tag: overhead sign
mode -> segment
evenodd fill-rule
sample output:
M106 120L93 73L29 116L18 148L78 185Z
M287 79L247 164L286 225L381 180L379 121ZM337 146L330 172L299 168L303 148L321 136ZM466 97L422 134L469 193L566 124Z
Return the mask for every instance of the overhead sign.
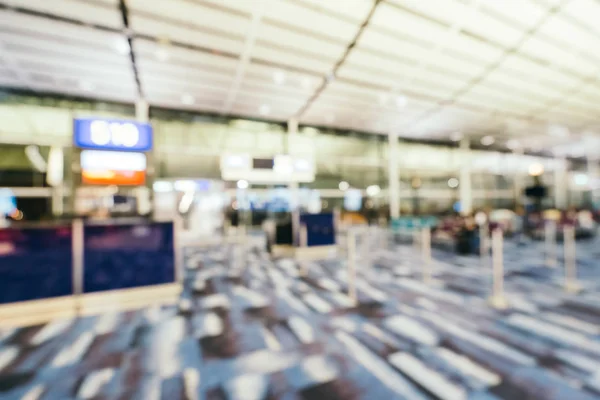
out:
M236 154L228 154L221 157L221 175L224 180L246 180L252 183L278 183L301 182L312 182L315 178L315 165L313 160L308 158L286 155L277 155L271 158L253 158L248 155Z
M142 153L133 153L115 152L91 150L85 150L81 152L81 175L83 184L100 185L122 185L135 186L144 184L146 175L146 155Z
M145 152L151 150L153 145L152 128L150 124L140 123L133 121L90 118L84 119L74 119L74 125L73 138L75 147L88 149L126 151Z

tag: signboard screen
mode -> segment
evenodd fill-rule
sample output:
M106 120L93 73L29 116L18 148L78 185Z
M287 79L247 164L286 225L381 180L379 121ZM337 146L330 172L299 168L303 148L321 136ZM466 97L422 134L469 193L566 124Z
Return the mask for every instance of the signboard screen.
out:
M125 185L134 186L145 184L146 168L146 155L142 153L113 152L90 150L85 150L81 152L81 175L83 184L98 185Z
M87 149L125 151L145 152L151 150L153 145L152 128L150 124L140 123L133 121L105 119L91 118L85 119L75 119L74 123L73 140L76 147Z

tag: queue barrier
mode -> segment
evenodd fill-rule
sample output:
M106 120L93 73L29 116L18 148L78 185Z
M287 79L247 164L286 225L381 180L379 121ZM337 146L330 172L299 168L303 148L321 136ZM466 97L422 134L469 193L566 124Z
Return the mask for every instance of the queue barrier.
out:
M127 221L110 220L105 222L75 220L71 223L54 224L22 228L11 228L0 230L0 318L2 325L22 325L41 322L56 318L100 312L107 309L120 309L141 306L151 303L176 301L181 289L179 274L179 261L174 224L170 222Z

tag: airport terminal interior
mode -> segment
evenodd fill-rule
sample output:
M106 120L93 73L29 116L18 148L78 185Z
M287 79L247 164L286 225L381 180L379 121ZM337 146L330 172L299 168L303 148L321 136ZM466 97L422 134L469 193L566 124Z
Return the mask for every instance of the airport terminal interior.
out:
M0 0L0 400L585 400L600 399L600 52L600 0Z

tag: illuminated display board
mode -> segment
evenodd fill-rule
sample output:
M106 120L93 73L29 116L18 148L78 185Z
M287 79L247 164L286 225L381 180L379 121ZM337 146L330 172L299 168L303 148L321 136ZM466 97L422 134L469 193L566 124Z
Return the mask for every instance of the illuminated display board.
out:
M96 185L142 185L145 183L147 162L145 154L141 153L117 152L90 150L85 150L81 152L81 175L83 184Z
M153 145L153 134L151 125L132 121L107 119L89 118L84 119L74 119L74 123L73 138L75 146L84 149L107 150L145 152L151 150Z

